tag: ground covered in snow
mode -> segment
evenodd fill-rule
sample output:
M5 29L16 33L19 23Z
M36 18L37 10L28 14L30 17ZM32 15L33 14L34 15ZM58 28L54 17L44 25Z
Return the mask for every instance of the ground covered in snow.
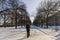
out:
M0 40L59 40L60 38L59 38L60 36L59 36L60 34L58 32L55 32L56 34L53 35L53 33L54 31L51 32L51 30L48 29L43 29L35 26L32 26L31 29L30 29L31 31L30 31L31 33L30 33L31 34L29 38L26 37L26 31L25 28L18 27L18 29L15 29L15 27L6 27L5 29L4 27L0 27ZM49 32L50 32L50 33ZM53 36L52 35L53 35ZM58 38L57 38L58 37Z

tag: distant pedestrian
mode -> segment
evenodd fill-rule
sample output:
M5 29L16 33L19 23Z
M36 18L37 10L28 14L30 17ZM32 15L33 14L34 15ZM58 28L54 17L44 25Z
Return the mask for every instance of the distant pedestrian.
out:
M27 38L30 36L30 24L28 23L27 22L26 26Z

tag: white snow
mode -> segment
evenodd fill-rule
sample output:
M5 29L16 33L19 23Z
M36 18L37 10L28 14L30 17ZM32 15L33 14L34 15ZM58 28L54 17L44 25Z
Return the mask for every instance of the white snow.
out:
M55 38L55 40L60 40L60 26L47 26L50 28L46 29L42 28L38 28L39 30L53 38ZM55 31L55 29L58 29L58 31Z
M30 33L31 31L30 35L31 34L29 38L26 37L26 31L25 26L21 27L22 26L18 26L18 28L16 30L15 27L9 27L3 28L5 27L0 27L0 40L60 40L60 31L57 32L53 30L52 32L52 29L44 29L39 27L33 26L31 24L31 28L30 31L31 29Z

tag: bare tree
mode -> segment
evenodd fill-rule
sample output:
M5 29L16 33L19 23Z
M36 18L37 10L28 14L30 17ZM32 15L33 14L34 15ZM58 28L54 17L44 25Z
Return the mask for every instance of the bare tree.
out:
M2 10L4 10L4 5L6 1L7 0L0 0L0 5L1 3ZM6 17L4 12L4 14L4 28L5 26L5 19Z
M4 14L4 26L6 24L6 21L10 19L11 22L11 24L15 25L15 28L17 28L17 26L21 24L21 25L24 24L24 22L26 23L26 22L29 22L30 20L28 15L29 15L28 12L26 11L26 5L23 2L21 2L18 0L18 1L17 0L8 0L8 1L4 1L3 5L2 2L1 3L3 6L2 7L3 10L0 11L2 14ZM12 23L12 21L14 22ZM8 17L5 17L8 16ZM4 4L4 3L6 3ZM14 15L12 16L12 15ZM27 21L25 22L25 21ZM1 0L2 1L2 0ZM5 4L6 4L6 5ZM1 5L0 5L1 6ZM4 7L5 6L5 7ZM4 9L3 8L4 8ZM7 14L7 15L6 14ZM7 19L6 19L7 18ZM23 22L24 21L24 22ZM22 22L23 22L23 23ZM19 24L18 24L19 23Z
M59 1L54 0L56 1L48 0L44 0L46 1L41 2L40 6L38 7L37 14L38 14L37 17L40 13L40 16L46 15L44 17L44 18L42 16L43 20L45 18L46 20L46 28L48 28L48 18L50 14L53 14L57 12L58 10L57 11L58 7L57 8ZM43 15L41 15L41 14L42 14Z

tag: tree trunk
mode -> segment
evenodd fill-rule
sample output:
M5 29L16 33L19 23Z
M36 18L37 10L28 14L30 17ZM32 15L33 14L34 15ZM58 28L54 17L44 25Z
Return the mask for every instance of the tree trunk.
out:
M5 12L4 15L4 27L6 27L6 23L5 19L6 17Z
M41 26L43 29L43 20L41 20Z
M57 22L58 20L56 15L55 17L55 23L56 27L55 25L55 31L58 31L59 30L57 26L58 25Z
M15 8L15 29L17 29L17 10Z
M46 24L46 28L48 28L48 15L47 13Z

